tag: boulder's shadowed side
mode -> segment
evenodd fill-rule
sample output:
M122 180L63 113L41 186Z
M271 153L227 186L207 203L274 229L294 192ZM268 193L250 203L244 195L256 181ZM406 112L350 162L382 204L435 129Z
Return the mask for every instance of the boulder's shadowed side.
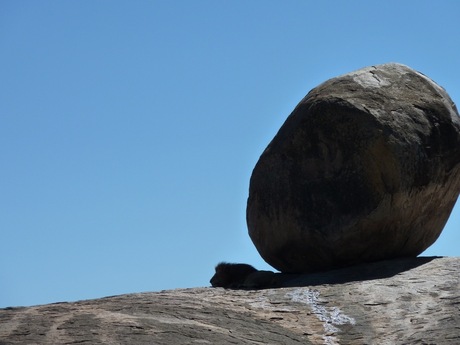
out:
M247 222L250 236L261 256L271 265L280 271L289 273L321 271L359 263L401 257L415 257L431 245L440 235L460 192L460 119L456 107L444 89L422 74L403 65L391 63L362 69L327 81L312 90L297 106L260 157L251 176L247 209Z

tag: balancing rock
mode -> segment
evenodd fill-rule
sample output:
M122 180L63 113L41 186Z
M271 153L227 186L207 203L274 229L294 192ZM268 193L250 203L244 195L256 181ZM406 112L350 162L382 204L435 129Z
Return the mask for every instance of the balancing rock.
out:
M444 89L424 75L404 65L391 63L364 68L329 80L310 91L292 112L261 156L252 173L247 206L247 222L250 237L264 260L280 271L289 273L320 271L360 263L400 257L415 257L431 245L440 234L460 193L460 118L456 107Z

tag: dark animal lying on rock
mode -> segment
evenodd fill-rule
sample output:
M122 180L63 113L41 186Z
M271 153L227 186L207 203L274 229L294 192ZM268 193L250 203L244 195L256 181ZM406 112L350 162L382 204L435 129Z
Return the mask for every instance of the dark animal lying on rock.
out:
M210 282L213 287L222 287L232 289L259 289L280 287L280 284L279 274L269 271L259 271L250 265L246 264L227 263L221 262L215 268L215 273Z

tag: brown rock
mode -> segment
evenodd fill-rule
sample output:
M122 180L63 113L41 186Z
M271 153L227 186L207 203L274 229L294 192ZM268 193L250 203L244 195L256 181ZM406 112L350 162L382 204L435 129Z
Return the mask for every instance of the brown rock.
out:
M327 81L310 91L294 110L257 162L251 177L247 210L247 221L250 236L261 256L272 266L283 272L306 272L331 269L357 263L400 257L415 257L430 246L440 235L460 192L460 119L456 107L444 89L422 74L403 65L391 63L362 69Z
M460 344L460 275L460 258L412 258L394 261L380 262L342 269L332 272L298 275L296 279L286 283L286 288L251 291L201 288L124 295L70 303L60 303L23 308L0 309L0 345L25 344L53 345L58 344L155 344L159 345L204 344L430 344Z

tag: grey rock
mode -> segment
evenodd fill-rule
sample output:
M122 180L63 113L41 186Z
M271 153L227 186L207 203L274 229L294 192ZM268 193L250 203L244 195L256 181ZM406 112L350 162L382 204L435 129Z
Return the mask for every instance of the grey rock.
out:
M289 275L284 273L284 288L260 290L228 290L221 288L197 288L122 295L92 300L27 307L0 309L0 345L27 344L53 345L58 344L159 344L355 344L460 344L460 258L412 258L366 264L323 273Z
M289 273L321 271L359 263L401 257L415 257L431 245L440 234L460 193L460 119L457 109L445 90L423 74L401 64L390 63L366 68L331 79L311 90L292 112L261 156L251 176L247 209L247 222L250 237L264 260L280 271Z

